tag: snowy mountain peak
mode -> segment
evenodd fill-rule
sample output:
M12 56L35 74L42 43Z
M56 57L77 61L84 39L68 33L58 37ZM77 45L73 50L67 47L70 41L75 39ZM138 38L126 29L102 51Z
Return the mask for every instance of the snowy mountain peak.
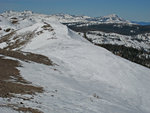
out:
M132 23L130 22L129 21L122 18L115 14L112 14L107 16L101 17L99 19L100 21L108 23Z
M23 11L23 13L33 14L33 11L28 10L24 10L26 11Z
M66 26L59 23L56 17L47 15L35 14L24 16L20 13L13 14L9 15L3 15L6 23L4 24L3 19L0 25L1 28L0 33L0 50L3 62L0 67L5 67L6 75L10 73L6 70L12 65L5 65L5 59L12 59L20 62L15 69L15 73L17 73L31 84L42 87L44 92L39 93L33 92L34 94L30 93L31 90L29 86L22 86L28 89L25 94L20 92L24 89L18 88L19 82L14 76L13 78L14 72L10 74L10 78L6 76L10 80L1 79L2 91L6 87L5 83L3 88L3 82L7 82L11 84L16 82L17 84L12 89L9 86L7 91L11 91L6 94L6 98L0 95L0 110L4 113L18 113L20 109L26 110L28 108L31 113L33 109L41 111L44 113L89 113L150 113L150 87L150 80L149 69L124 59L115 55L103 48L93 45ZM54 65L47 65L35 62L36 60L40 61L42 56L47 57L41 61L47 61L47 58L54 63ZM33 61L27 60L21 57L24 57L30 59L31 55L33 57ZM82 18L78 17L73 20L79 20ZM16 90L20 90L13 93L12 90ZM25 14L30 14L30 12L25 12ZM6 24L8 20L11 24ZM12 109L7 109L7 107L11 107ZM8 95L12 95L11 99ZM14 52L19 53L14 55ZM21 51L15 51L20 49ZM86 21L86 19L81 19ZM11 111L16 110L18 111Z
M13 11L14 10L9 10L3 13L4 14L13 14L20 13L33 14L33 11L27 10L25 10L21 12Z
M101 17L92 17L80 15L75 15L65 14L59 13L61 14L48 15L51 17L53 17L59 21L59 22L64 23L72 23L76 22L78 23L93 24L109 23L119 23L132 24L131 22L124 19L123 19L115 14L110 15ZM10 11L6 11L5 13L1 14L6 17L16 16L23 17L27 17L35 15L39 16L40 14L33 13L32 11L26 11L28 10L20 12Z
M115 14L110 15L106 16L96 17L82 16L73 15L65 14L57 14L52 16L54 16L54 17L58 19L61 23L72 23L76 22L81 23L96 24L107 23L119 23L132 24L131 22L124 19L123 19L117 15Z
M107 17L114 18L119 18L119 16L115 14L111 14L103 17Z

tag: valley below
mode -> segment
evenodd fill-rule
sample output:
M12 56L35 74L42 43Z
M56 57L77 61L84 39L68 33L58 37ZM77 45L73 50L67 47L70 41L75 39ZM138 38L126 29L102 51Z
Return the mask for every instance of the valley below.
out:
M149 113L150 111L150 81L150 35L149 26L141 26L123 19L115 15L109 15L109 16L93 18L93 17L82 16L62 15L64 14L52 15L38 14L30 11L16 12L12 11L8 11L0 14L0 112L3 113Z

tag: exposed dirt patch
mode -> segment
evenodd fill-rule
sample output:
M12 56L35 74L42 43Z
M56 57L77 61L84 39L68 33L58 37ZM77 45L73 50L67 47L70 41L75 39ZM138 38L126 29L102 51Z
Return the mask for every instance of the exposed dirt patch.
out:
M16 67L20 67L21 66L18 61L13 60L9 59L5 59L2 57L0 57L0 97L6 98L11 97L13 97L13 94L35 94L36 92L38 93L42 93L43 91L42 87L40 87L32 86L30 82L27 81L20 76L20 72L19 71Z
M17 24L19 22L16 20L12 20L11 23L13 24Z
M17 98L22 100L22 99L26 101L32 101L28 98L16 97L15 94L19 94L23 95L25 94L32 95L32 97L31 99L34 99L34 95L37 93L41 93L44 91L42 87L37 86L33 86L32 83L26 80L21 76L19 71L17 68L17 67L21 67L21 65L18 60L20 60L28 62L32 61L35 62L40 63L46 65L53 65L51 60L50 60L45 56L37 54L29 53L30 52L13 51L2 49L0 49L0 55L4 55L4 57L2 56L0 56L0 97L5 98L11 99L12 98ZM15 110L20 111L27 113L43 113L37 109L34 109L30 107L26 107L24 106L24 102L19 103L21 104L12 104L14 103L7 105L6 103L5 107L9 107ZM14 60L6 58L7 57L15 58L17 60ZM2 106L4 105L0 105L0 107Z
M33 86L30 81L25 80L22 76L21 78L20 73L17 67L21 67L19 61L10 59L7 59L1 56L0 57L0 97L5 98L10 98L16 97L15 94L19 94L24 95L24 94L35 95L37 93L42 93L44 91L42 87L37 86ZM15 110L20 111L27 113L42 113L42 112L36 109L35 109L28 107L27 108L23 106L23 107L19 105L23 105L23 103L22 103L15 105L11 104L13 105L0 105L0 107L9 107ZM29 100L30 102L30 99Z
M0 91L0 97L6 98L13 97L15 93L16 94L31 94L29 95L37 93L42 93L43 91L42 87L36 87L31 85L16 83L18 82L10 82L4 81L0 81L0 89L1 93Z
M4 32L8 32L12 29L8 28L4 30L6 31Z
M39 35L43 33L43 32L44 31L40 31L35 34Z
M43 23L46 24L41 27L45 30L52 31L54 30L51 25L45 22Z
M13 29L8 29L7 32L10 33L0 38L0 43L1 43L5 42L8 46L3 49L0 49L0 97L8 99L8 102L11 102L12 104L8 104L6 101L7 104L3 106L3 105L0 104L0 107L9 107L15 110L29 113L43 113L37 109L34 109L29 107L25 107L24 102L19 103L17 100L17 102L20 104L13 104L13 102L10 100L14 98L20 99L26 101L30 101L35 98L36 93L41 93L44 91L42 87L37 86L33 86L32 83L26 80L21 76L19 71L17 68L17 67L21 67L20 60L23 61L30 63L30 62L34 62L50 66L51 65L53 65L53 62L47 57L39 54L35 54L33 53L20 51L36 34L35 35L35 31L23 33L21 34L17 34L16 31L12 30ZM49 24L45 23L46 24L42 27L43 29L44 30L53 31L53 29ZM24 94L32 95L32 99L28 98L22 99L22 95L26 95ZM15 21L14 22L15 25L17 22L15 22L18 19L14 17L15 18L11 18L11 21ZM20 97L18 97L14 94L17 94L21 95ZM38 33L39 35L43 32L42 31ZM11 57L9 60L9 58L7 58L5 57ZM13 58L15 59L11 59Z
M8 43L10 38L16 33L14 32L12 32L0 38L0 43L6 42L7 43Z
M21 66L18 61L7 59L2 58L4 57L0 57L0 80L1 82L5 80L11 79L11 77L15 75L16 80L17 79L21 79L19 80L23 79L18 76L19 75L19 71L15 68L18 67L20 67Z
M45 22L44 21L44 25L41 27L43 30L36 32L36 30L32 31L28 31L23 33L16 33L18 32L13 29L7 28L9 29L5 29L5 32L8 32L8 34L1 37L0 39L0 43L4 43L3 42L7 43L7 46L4 48L2 49L11 50L20 50L24 47L25 47L27 43L31 41L31 39L35 37L36 35L40 35L41 34L45 31L47 31L52 32L53 30L53 34L55 34L54 30L51 25ZM11 20L13 20L16 18L14 17L15 18Z
M35 34L33 30L33 32L28 32L21 34L16 34L15 30L14 32L13 30L12 32L2 37L1 36L0 43L5 42L9 45L3 49L11 50L15 49L19 50L23 47L33 38Z
M0 107L9 107L19 112L22 111L20 112L29 113L43 113L43 112L37 109L34 109L30 107L20 107L17 105L13 104L10 104L6 105L0 105Z
M17 24L18 23L18 19L16 17L12 17L11 20L12 25L13 24Z
M35 109L28 107L29 108L24 107L20 107L17 109L14 110L21 111L27 113L44 113L38 110L39 109Z
M44 64L47 65L53 65L52 61L47 57L39 54L36 54L28 52L14 51L7 50L1 49L0 50L0 54L11 57L16 58L20 60L28 62L31 61L38 63Z

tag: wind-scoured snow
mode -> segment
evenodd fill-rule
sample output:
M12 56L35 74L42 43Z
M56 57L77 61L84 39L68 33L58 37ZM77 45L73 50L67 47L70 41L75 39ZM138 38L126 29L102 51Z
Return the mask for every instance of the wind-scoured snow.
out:
M46 107L45 112L51 111L52 112L81 112L110 113L114 112L125 113L134 113L132 112L141 113L148 113L150 109L149 108L150 103L149 101L150 89L149 91L150 70L139 65L130 62L117 56L116 56L104 49L90 44L75 33L67 29L67 27L56 22L49 23L54 28L55 34L56 39L46 40L47 35L45 32L45 36L39 37L34 38L23 50L42 54L48 56L54 62L58 65L55 66L55 72L51 67L41 66L43 65L36 66L35 64L29 65L24 63L24 68L21 68L21 72L24 77L32 82L42 86L46 89L46 94L42 96L39 101L42 103L42 110L44 110L45 105ZM94 94L98 95L98 98L94 97ZM48 34L49 38L54 36ZM55 97L51 97L52 94ZM57 92L54 91L57 90Z
M56 21L56 19L49 17L49 19L39 16L36 21L32 25L15 32L21 34L28 31L33 30L35 34L33 38L20 50L35 53L45 55L54 62L55 66L49 66L41 64L30 62L31 63L22 62L23 67L19 67L20 73L26 80L30 81L35 85L40 86L44 88L45 92L41 94L37 94L32 101L25 100L24 103L26 107L30 107L38 109L46 113L108 113L150 113L150 88L149 90L150 82L150 69L144 67L137 64L131 62L115 55L103 48L93 45L73 31L69 29L65 26ZM46 23L50 25L50 30L44 30L42 29L45 24ZM14 98L14 102L18 101ZM21 95L24 96L29 96L27 95Z

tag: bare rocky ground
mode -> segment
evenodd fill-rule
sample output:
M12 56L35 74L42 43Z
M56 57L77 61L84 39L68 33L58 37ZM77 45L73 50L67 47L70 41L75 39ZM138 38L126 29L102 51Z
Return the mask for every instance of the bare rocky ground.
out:
M0 102L0 107L8 107L13 109L19 112L21 111L27 113L25 112L38 113L42 113L42 111L29 107L25 107L24 102L22 102L18 101L19 104L18 104L11 102L13 98L20 98L24 100L31 101L37 93L43 93L44 91L44 89L42 87L38 86L34 86L31 82L24 79L21 75L17 67L22 67L21 64L21 62L25 62L29 63L33 62L38 63L45 65L51 66L54 65L51 60L47 57L39 54L35 54L33 53L20 51L34 36L35 35L36 35L34 31L32 32L27 32L23 34L17 34L16 31L13 30L10 32L11 28L6 31L9 33L5 35L0 38L0 43L4 43L3 42L7 44L7 46L2 49L0 49L0 98L7 99L5 100L11 101L6 104L1 104ZM46 23L45 24L42 28L45 30L52 31L53 31L52 26ZM31 95L32 98L29 98L17 97L17 95ZM14 24L18 23L17 22L16 18L12 18L13 25ZM38 35L43 32L42 31L37 34ZM1 27L0 29L1 31Z
M35 95L38 93L43 93L44 91L44 89L42 87L38 86L33 86L31 82L26 80L21 76L19 70L18 71L17 67L22 67L20 61L24 61L29 63L32 62L40 63L46 65L53 65L51 60L50 60L45 56L37 54L21 52L22 51L13 51L2 49L0 49L0 96L1 98L5 98L9 101L12 98L18 98L14 96L16 95L15 94L25 95L26 94L31 95ZM7 104L3 105L2 103L1 107L9 107L19 112L19 111L33 113L41 113L43 112L36 109L28 107L23 107L16 104ZM25 98L28 99L30 102L30 98ZM23 104L23 102L19 103L22 104ZM33 97L34 99L34 96Z

